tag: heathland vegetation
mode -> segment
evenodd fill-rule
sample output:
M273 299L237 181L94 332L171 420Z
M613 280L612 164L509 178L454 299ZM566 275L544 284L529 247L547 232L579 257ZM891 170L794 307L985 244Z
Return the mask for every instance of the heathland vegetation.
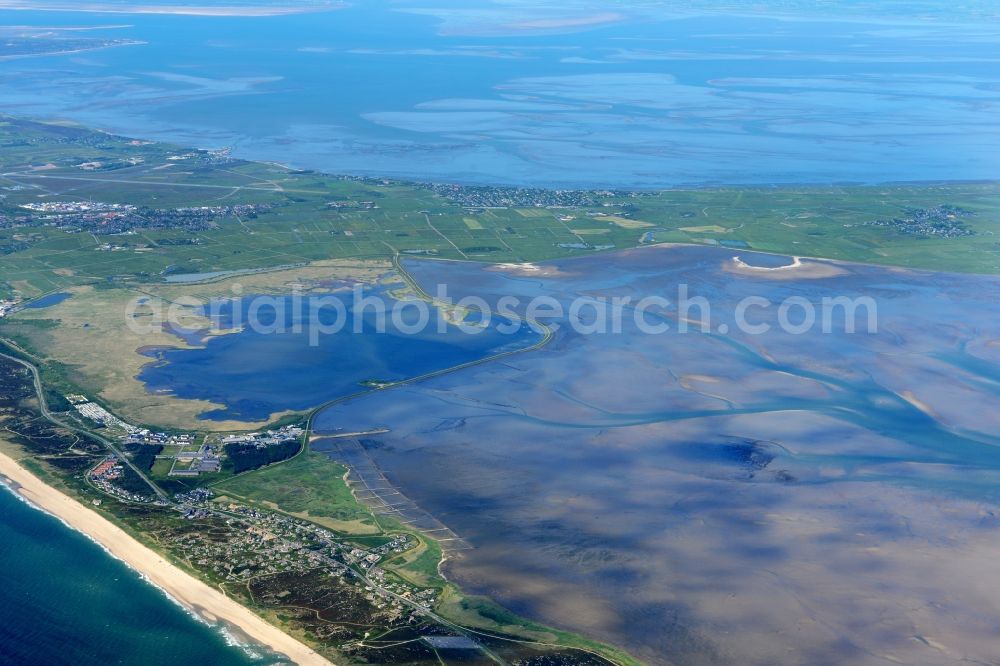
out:
M146 305L226 296L238 281L247 294L336 289L338 279L374 283L391 279L399 255L496 262L532 262L661 242L694 243L927 269L1000 273L1000 183L904 184L865 186L700 189L639 192L564 191L431 185L341 177L234 159L225 151L204 151L132 140L78 128L5 118L0 121L0 332L7 351L39 369L38 378L13 359L0 362L0 449L45 480L86 503L185 570L205 580L331 658L437 664L436 639L449 635L484 659L553 664L635 663L616 649L531 623L487 601L464 596L440 574L441 545L425 534L358 501L345 481L349 469L309 448L308 414L288 412L273 417L305 427L301 439L269 449L250 444L227 444L218 431L259 430L269 424L233 420L207 423L197 417L214 404L147 393L137 378L151 347L188 345L168 330L132 333L121 313L138 296ZM146 431L163 428L162 439L117 451L118 423ZM121 420L97 429L70 402L81 398ZM36 310L26 306L65 291L70 298ZM381 390L382 381L358 389Z

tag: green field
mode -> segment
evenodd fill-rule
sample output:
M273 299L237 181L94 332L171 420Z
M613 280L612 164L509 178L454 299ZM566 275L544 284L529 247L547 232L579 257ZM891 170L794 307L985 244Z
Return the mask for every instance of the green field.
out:
M304 518L339 531L361 534L376 534L382 531L371 511L357 502L343 479L347 469L322 454L307 452L287 461L216 484L213 489L219 494L262 503L290 514Z
M652 242L720 243L766 251L943 270L1000 273L1000 186L996 183L902 184L865 187L846 186L726 188L589 194L590 206L472 207L423 185L368 179L348 179L239 160L162 144L145 144L81 129L6 118L0 122L0 253L0 286L4 293L33 297L71 285L92 282L103 284L157 282L166 274L255 269L303 264L329 258L388 257L394 253L500 262L536 261ZM126 235L106 235L61 229L56 224L24 223L25 204L84 200L161 208L267 203L272 208L250 220L232 216L219 219L217 228L194 231L175 228L142 228ZM914 236L865 224L910 210L944 205L957 205L975 213L965 221L976 235L951 238ZM108 168L87 171L78 165L97 162Z

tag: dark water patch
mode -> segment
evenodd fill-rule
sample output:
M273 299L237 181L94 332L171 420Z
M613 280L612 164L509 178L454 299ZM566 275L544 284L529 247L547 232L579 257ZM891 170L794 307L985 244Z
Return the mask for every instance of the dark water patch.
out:
M32 301L25 306L26 309L40 309L50 307L61 303L71 297L73 295L68 292L59 292L57 293L52 293Z
M188 349L161 348L146 352L158 361L143 368L138 377L150 392L170 394L181 398L207 400L225 406L202 414L204 420L262 420L279 411L307 409L327 401L369 390L373 376L383 383L403 380L533 344L539 337L525 324L513 333L500 333L496 323L471 335L452 325L437 326L439 311L429 306L430 324L415 333L408 332L420 319L415 308L403 308L398 319L388 314L382 324L374 311L366 311L353 321L353 303L349 297L342 300L348 323L333 332L340 316L333 308L315 304L304 298L298 308L291 297L269 297L272 307L255 309L261 327L246 327L234 333L206 337L202 331L176 331L184 340L202 346ZM219 304L218 326L224 330L237 322L245 322L256 299L248 297ZM316 336L315 345L311 338L313 320L333 331ZM383 288L370 294L384 299L390 308L396 303Z
M778 480L776 471L766 477L763 473L782 452L778 446L769 442L750 440L737 440L725 442L699 442L684 444L675 447L679 458L703 464L705 473L725 473L735 478L742 478L748 480L766 478ZM780 480L789 480L786 475L781 475Z
M741 253L738 259L751 268L779 268L793 265L794 261L792 257L759 253ZM734 248L739 246L730 246Z

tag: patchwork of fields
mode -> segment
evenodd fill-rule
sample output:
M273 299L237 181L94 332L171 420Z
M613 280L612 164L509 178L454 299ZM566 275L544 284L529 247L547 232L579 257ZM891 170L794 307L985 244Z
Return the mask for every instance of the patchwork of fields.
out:
M372 179L351 179L232 159L223 151L201 151L131 140L72 127L6 119L0 123L0 288L3 296L33 297L72 285L90 282L151 282L170 276L301 265L323 259L385 257L395 254L497 262L529 262L661 242L696 243L932 269L987 273L1000 271L1000 240L994 235L1000 215L1000 187L997 183L901 184L867 187L732 188L649 192L552 192L506 188L449 188ZM96 224L80 225L74 216L24 208L70 201L134 207L149 221L112 234ZM942 206L955 206L966 212L960 224L970 232L953 237L903 232L900 226L877 226L876 222ZM173 223L179 213L210 206L210 220L194 228Z

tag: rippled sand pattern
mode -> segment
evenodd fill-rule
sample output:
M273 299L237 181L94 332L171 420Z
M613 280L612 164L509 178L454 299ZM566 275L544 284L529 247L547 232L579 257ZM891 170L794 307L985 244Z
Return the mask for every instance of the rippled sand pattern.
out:
M446 281L452 293L488 296L549 294L566 303L576 295L675 295L679 282L711 301L713 325L730 322L732 309L742 297L869 295L878 301L879 329L876 334L695 333L647 336L626 325L623 335L578 335L563 327L547 348L339 405L318 418L320 428L388 426L366 450L390 483L474 547L449 560L449 574L472 590L489 593L517 611L621 645L654 664L790 664L994 662L1000 651L1000 518L1000 354L999 279L924 273L838 263L829 276L785 281L728 272L735 253L715 248L658 247L543 265L548 271L512 272L456 263L412 262L409 268L425 286ZM775 307L755 312L755 320L774 323ZM668 309L663 316L676 325L678 313Z

